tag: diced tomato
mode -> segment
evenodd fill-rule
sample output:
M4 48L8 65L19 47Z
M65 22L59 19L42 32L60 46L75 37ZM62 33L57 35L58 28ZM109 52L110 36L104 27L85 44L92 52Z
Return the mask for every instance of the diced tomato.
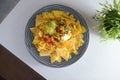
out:
M52 43L49 44L53 47L55 47L55 43L50 42Z
M44 40L46 43L50 43L51 42L51 38L46 39L45 37Z
M44 38L44 41L53 47L56 46L54 45L56 44L51 41L55 38L54 37L50 37L48 38Z

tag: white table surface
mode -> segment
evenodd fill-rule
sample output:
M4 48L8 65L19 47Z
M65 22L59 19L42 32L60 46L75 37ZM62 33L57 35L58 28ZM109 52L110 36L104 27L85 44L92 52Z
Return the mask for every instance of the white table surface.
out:
M33 69L46 78L46 79L51 80L120 80L120 42L118 41L100 42L100 37L96 30L92 29L92 25L93 27L96 23L92 18L92 17L95 13L96 8L97 9L101 9L101 8L98 3L101 2L105 2L105 0L21 0L17 5L4 20L0 26L0 43L13 53L15 55L28 65ZM29 53L26 48L24 40L25 28L27 23L29 19L35 11L36 11L44 6L48 5L50 4L62 4L71 7L79 12L85 19L88 25L90 33L90 39L88 47L85 53L83 56L81 56L83 57L73 64L67 67L61 68L53 68L45 66L36 61ZM111 2L114 0L108 0Z

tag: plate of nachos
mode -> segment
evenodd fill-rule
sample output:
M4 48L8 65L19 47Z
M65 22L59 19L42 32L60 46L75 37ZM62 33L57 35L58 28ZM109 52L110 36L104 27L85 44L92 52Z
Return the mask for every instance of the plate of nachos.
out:
M75 10L69 7L63 5L53 4L54 5L49 5L42 8L35 12L29 20L26 26L25 31L25 42L27 49L32 56L39 62L47 66L54 67L64 67L72 64L82 57L86 50L89 42L89 32L88 27L84 19L81 15L80 13L79 13Z

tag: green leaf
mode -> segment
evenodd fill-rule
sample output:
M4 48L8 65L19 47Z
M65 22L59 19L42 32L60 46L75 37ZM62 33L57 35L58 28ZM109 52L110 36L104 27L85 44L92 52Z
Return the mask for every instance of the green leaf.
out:
M102 10L100 11L101 10L97 10L97 14L93 17L95 20L100 21L99 27L99 31L102 38L104 38L104 40L107 39L120 39L120 1L118 2L115 0L113 2L113 4L109 4L107 0L104 4L102 3L98 3L102 6L103 6Z

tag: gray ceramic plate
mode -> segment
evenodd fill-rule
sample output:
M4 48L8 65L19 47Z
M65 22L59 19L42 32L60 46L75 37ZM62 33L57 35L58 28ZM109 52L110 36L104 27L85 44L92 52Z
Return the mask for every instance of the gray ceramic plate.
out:
M32 56L39 62L47 66L54 67L58 67L56 68L63 67L64 67L72 64L77 61L77 60L81 58L81 57L85 52L87 48L89 41L89 34L88 27L84 19L78 12L71 8L66 6L55 4L54 5L50 5L42 8L35 12L30 19L27 24L25 31L25 42L27 49ZM83 46L78 49L79 54L77 55L75 55L73 54L71 59L68 61L64 61L64 60L60 63L54 62L56 63L50 63L50 57L43 57L39 56L38 52L35 47L32 43L33 39L33 35L30 30L30 28L34 26L35 24L35 18L37 14L41 14L43 12L48 11L48 12L52 10L62 10L66 12L70 12L68 13L73 14L76 19L80 21L83 26L86 26L84 27L88 30L86 31L88 32L84 33L84 40L85 42Z

